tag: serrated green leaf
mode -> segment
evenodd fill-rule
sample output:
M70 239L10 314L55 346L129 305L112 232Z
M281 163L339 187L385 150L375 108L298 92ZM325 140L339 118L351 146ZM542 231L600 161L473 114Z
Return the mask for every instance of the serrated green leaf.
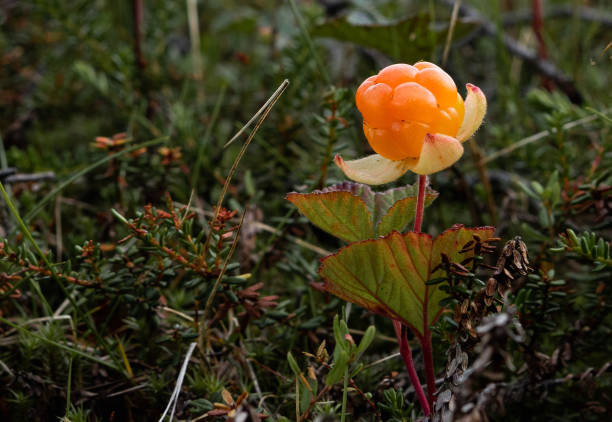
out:
M384 236L390 233L394 230L401 232L405 230L407 225L414 220L416 214L417 190L417 185L409 185L401 188L391 189L382 194L378 192L377 201L380 218L374 219L377 223L376 231L378 236ZM428 189L425 195L425 208L438 196L437 192Z
M367 185L349 182L344 182L322 190L304 194L292 192L285 197L296 206L302 214L308 218L313 224L344 241L351 242L363 240L385 235L394 230L403 231L410 221L414 219L416 211L417 188L414 184L381 192L375 192ZM425 206L429 205L438 195L435 191L428 189L425 195Z
M348 191L324 190L306 194L294 193L287 194L287 199L295 205L303 215L307 217L313 224L333 235L347 242L355 241L374 237L374 233L370 214L364 202Z
M448 295L440 287L446 283L431 286L425 283L431 279L441 277L443 272L439 267L442 252L453 262L460 262L471 256L471 253L460 253L461 248L476 235L482 240L493 237L494 227L468 228L457 225L433 239L429 234L409 232L403 235L397 232L381 238L354 243L323 259L319 272L325 281L325 288L332 293L350 302L358 304L371 311L401 321L412 329L417 335L424 336L432 324L437 320L443 309L438 303Z
M432 25L428 15L422 14L383 24L358 24L351 22L345 17L328 21L315 27L312 32L313 36L332 38L342 41L348 41L366 47L374 48L400 61L409 62L420 60L431 55L432 43L431 33L435 32L440 35L436 38L443 43L447 32L447 25ZM458 39L478 28L478 23L471 21L460 19L455 22L454 38Z

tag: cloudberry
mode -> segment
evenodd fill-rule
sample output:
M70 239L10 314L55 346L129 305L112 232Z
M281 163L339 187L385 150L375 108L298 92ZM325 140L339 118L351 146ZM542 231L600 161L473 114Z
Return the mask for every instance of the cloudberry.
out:
M407 64L394 64L383 69L377 74L366 79L356 91L356 104L364 119L363 126L365 135L374 151L389 160L400 160L419 157L427 134L441 134L455 137L461 127L465 114L463 101L452 78L440 68L434 64L426 62L418 62L412 66Z

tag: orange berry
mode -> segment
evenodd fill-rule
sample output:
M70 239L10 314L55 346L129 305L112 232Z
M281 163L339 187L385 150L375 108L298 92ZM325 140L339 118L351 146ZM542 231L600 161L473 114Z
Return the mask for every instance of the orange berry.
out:
M429 67L423 69L418 72L415 78L415 82L425 87L434 94L437 100L437 103L441 109L454 106L456 102L457 88L452 78L444 71L438 68L433 68Z
M356 93L356 104L364 118L363 129L366 137L371 146L378 154L391 160L400 160L408 158L418 158L421 153L427 134L438 134L456 137L465 117L465 108L463 99L457 92L456 85L450 76L435 64L427 62L419 62L412 66L407 64L394 64L383 69L376 75L369 77L361 84Z
M362 109L363 101L363 95L366 90L371 86L375 84L376 79L376 75L367 78L359 87L356 92L355 98L357 107L361 112Z
M410 157L414 158L419 157L422 149L426 134L430 131L429 125L417 122L399 122L393 124L392 128L393 136L397 139L397 143L402 146L401 150L403 154L404 158Z
M462 122L459 120L457 111L453 108L448 108L439 111L434 122L431 126L431 132L434 133L442 134L454 137L457 133Z
M454 107L458 114L458 119L461 125L463 122L465 114L465 108L463 99L459 93L457 93L457 99Z
M433 68L440 69L438 66L432 63L424 61L420 61L422 62L418 62L413 65L416 69L420 70L428 68Z
M364 119L370 127L378 128L390 126L392 122L388 110L393 93L393 91L388 85L377 83L367 88L360 97L361 106L359 109L362 114Z
M428 125L416 122L394 122L391 128L383 129L371 128L364 122L363 127L364 133L370 145L375 152L384 157L391 160L399 160L411 157L419 157L425 137L429 129Z
M423 123L429 123L435 118L437 110L436 98L430 91L417 83L413 82L407 82L397 86L393 91L393 96L389 106L389 111L392 117L398 120L415 121Z
M384 83L388 85L393 88L403 83L413 81L417 73L417 69L410 65L401 63L399 64L394 64L386 67L380 71L376 79L377 83Z

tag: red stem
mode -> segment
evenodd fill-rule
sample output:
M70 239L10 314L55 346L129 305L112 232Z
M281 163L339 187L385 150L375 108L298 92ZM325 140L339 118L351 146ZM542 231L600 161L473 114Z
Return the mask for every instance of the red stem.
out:
M422 387L415 368L410 347L407 338L403 332L402 322L395 320L393 320L394 327L398 343L400 347L400 352L403 359L411 381L424 412L425 416L429 416L431 412L429 404Z
M431 338L431 332L426 325L425 328L425 335L419 338L422 348L426 376L429 404L432 409L435 398L435 373L433 361L433 354ZM421 232L424 207L424 198L428 180L426 175L419 175L419 184L417 201L415 222L413 231L417 233Z
M424 202L425 194L427 183L427 175L419 175L419 182L417 202L416 209L416 213L413 232L420 233L422 224L424 207Z
M531 4L532 8L532 28L537 40L538 50L538 55L540 59L547 60L548 54L546 44L542 33L543 27L542 4L542 0L532 0ZM552 91L554 87L552 80L550 78L542 77L542 84L547 90Z
M537 40L538 46L538 53L539 57L543 59L547 59L548 55L546 46L542 32L543 27L542 6L541 0L532 0L531 4L532 6L532 27Z
M429 403L432 408L435 401L435 375L433 359L432 338L431 331L428 330L425 335L421 340L421 344L423 353L424 363L426 376L428 399L429 397Z

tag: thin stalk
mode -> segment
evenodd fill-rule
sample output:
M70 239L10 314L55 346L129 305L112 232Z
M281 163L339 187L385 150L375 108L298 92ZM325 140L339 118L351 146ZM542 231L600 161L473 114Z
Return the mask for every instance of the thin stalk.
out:
M455 26L458 16L461 0L455 0L452 11L449 27L447 34L446 42L444 47L442 59L442 66L444 67L446 64L450 50L450 47L453 37Z
M434 403L435 399L435 375L433 359L432 338L431 331L428 330L425 335L421 342L423 354L426 377L427 386L427 390L430 407L433 408Z
M341 422L345 422L346 414L346 409L348 393L349 370L348 365L346 365L344 373L343 396L342 400L341 417ZM343 317L344 321L348 324L348 319L350 314L351 306L350 302L345 305L343 309Z
M192 62L192 75L197 84L198 103L202 104L204 100L204 93L202 81L203 77L203 69L200 42L200 35L198 13L197 4L197 0L187 0L187 15L191 46Z
M212 224L216 221L226 194L235 171L239 163L246 151L256 133L263 122L286 88L289 84L289 80L285 79L279 87L266 103L265 108L261 114L261 116L239 152L231 167L214 210L215 214L213 218L210 222L211 229L210 229L203 248L204 253L207 253L213 231L212 228ZM238 136L236 135L224 146L226 147Z
M497 223L497 211L487 167L483 161L482 153L474 137L467 142L470 148L474 162L477 168L478 173L484 188L490 215L491 217L491 223L494 227Z
M300 422L301 418L300 417L300 404L299 406L300 401L299 394L299 383L298 378L296 375L295 381L296 401L295 407L296 413L296 422Z
M345 367L344 376L343 394L342 401L341 418L341 422L345 422L348 391L348 386L349 374L348 365Z
M74 355L70 356L68 371L67 387L66 394L66 404L65 413L66 419L68 416L68 412L70 411L71 397L71 385L72 371Z
M422 348L426 376L428 395L428 406L425 414L428 415L429 409L433 408L435 387L435 374L433 362L433 355L431 339L431 332L426 327L424 336L419 338ZM426 175L419 175L419 182L415 222L413 231L417 234L421 232L424 208L424 200L426 188L428 183L428 179ZM412 363L412 358L410 349L407 340L405 340L405 348L408 349L401 354L405 361L407 356L410 362ZM400 324L400 335L401 333L401 322ZM419 393L415 385L415 390ZM399 352L402 352L401 347ZM422 394L422 387L420 391ZM423 400L425 398L423 393ZM412 365L414 371L414 366Z
M419 175L419 182L417 202L416 209L416 213L413 232L420 233L421 231L423 217L425 193L428 181L427 175Z
M234 238L229 251L226 257L222 268L217 278L205 305L200 321L199 326L198 346L203 355L205 355L204 344L204 340L208 335L208 327L206 327L206 319L212 305L214 298L232 257L237 245L244 220L246 214L248 209L248 203L244 208L239 225L238 226L235 233ZM211 225L210 234L213 231Z
M396 320L393 320L394 327L398 343L400 347L400 353L403 359L411 381L417 395L419 401L424 412L425 416L429 416L431 412L429 403L426 397L417 374L413 361L411 349L406 336L403 333L403 328L401 322Z

